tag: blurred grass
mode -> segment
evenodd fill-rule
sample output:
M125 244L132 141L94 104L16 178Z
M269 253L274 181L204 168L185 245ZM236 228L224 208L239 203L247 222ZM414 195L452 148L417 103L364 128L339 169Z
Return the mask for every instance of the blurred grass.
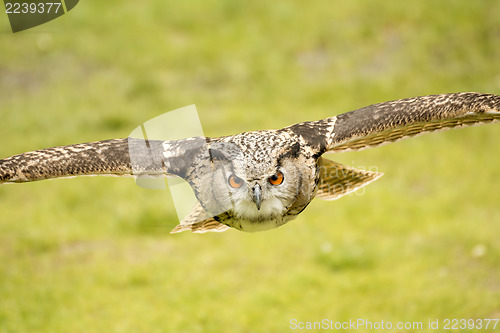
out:
M387 174L359 195L352 195L335 202L314 201L296 221L270 232L253 234L231 231L221 234L167 234L178 221L168 192L139 189L130 179L95 177L57 180L0 187L0 332L289 332L290 320L311 321L327 318L336 321L363 318L373 321L423 321L438 318L500 318L500 228L499 193L500 159L494 137L500 134L498 124L430 135L368 151L328 156L350 166L374 167ZM0 157L51 146L126 136L137 125L168 110L196 103L206 135L221 136L254 129L276 128L302 121L324 118L381 101L428 94L464 91L500 93L500 6L497 1L385 2L368 0L338 3L285 1L245 3L209 0L176 2L152 1L144 4L130 1L81 2L74 10L53 22L22 33L10 34L6 15L0 15Z

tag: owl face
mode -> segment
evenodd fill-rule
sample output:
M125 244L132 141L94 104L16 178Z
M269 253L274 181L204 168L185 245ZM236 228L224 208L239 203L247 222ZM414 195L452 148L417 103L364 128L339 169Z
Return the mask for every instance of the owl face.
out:
M276 147L276 149L256 157L255 153L247 154L241 147L243 146L233 143L225 143L212 146L210 151L211 171L202 182L204 184L199 199L207 213L214 216L224 213L231 215L231 227L246 231L261 231L277 227L289 221L286 217L287 212L297 199L304 197L304 193L311 201L313 190L303 185L311 183L302 180L310 180L314 175L304 173L305 169L298 163L294 154L286 154L286 147ZM251 152L260 152L257 148Z

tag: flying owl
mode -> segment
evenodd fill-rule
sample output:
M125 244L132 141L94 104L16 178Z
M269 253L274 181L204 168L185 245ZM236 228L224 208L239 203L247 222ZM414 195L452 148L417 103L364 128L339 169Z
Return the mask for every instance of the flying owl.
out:
M44 149L13 156L0 160L0 183L26 182L53 178L83 175L135 175L155 177L174 176L181 177L191 186L198 201L192 211L172 232L190 230L194 232L224 231L231 227L243 231L253 232L276 228L290 221L300 214L315 197L327 200L333 200L358 189L379 178L383 174L348 167L322 157L324 153L337 153L371 148L428 132L500 121L500 96L480 93L453 93L410 98L376 104L321 120L298 123L281 129L253 131L222 137L195 137L170 141L137 139L133 138L116 139Z

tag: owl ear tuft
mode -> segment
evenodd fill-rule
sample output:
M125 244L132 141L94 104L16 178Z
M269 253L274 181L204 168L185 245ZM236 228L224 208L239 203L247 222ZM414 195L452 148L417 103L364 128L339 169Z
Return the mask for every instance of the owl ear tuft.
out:
M222 150L214 148L209 148L209 155L211 160L214 161L229 161L229 159L224 153Z
M299 143L297 142L295 142L283 153L279 156L278 157L278 163L280 163L282 159L287 158L297 158L299 155L301 151L300 149L301 147Z

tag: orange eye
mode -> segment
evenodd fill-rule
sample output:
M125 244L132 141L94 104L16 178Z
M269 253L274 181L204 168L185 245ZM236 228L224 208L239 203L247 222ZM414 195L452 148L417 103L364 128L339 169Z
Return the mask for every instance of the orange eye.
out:
M284 179L284 175L280 172L279 171L274 175L272 176L268 179L271 184L274 185L278 185L282 184L282 183Z
M238 188L242 186L243 184L243 180L241 178L234 176L236 175L231 175L228 179L228 181L229 185L233 188Z

